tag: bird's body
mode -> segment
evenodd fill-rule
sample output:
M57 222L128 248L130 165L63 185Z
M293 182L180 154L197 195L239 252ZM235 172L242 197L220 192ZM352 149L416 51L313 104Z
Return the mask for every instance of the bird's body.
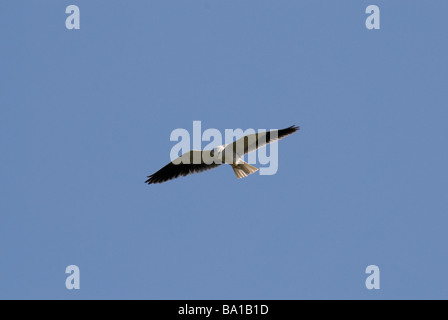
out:
M244 155L253 151L270 143L281 139L299 130L300 127L292 126L281 130L275 130L247 135L232 143L216 147L212 150L192 150L183 154L149 177L146 183L150 184L161 183L178 177L209 170L217 167L224 163L231 165L238 179L245 177L255 172L259 169L250 165L243 160Z

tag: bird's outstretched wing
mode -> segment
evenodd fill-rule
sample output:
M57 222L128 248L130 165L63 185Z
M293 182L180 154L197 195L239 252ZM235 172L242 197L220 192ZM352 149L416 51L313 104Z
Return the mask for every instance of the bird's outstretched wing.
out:
M237 154L241 155L255 151L255 150L268 144L281 139L299 130L299 127L294 125L287 128L279 130L274 130L247 135L239 139L233 143L233 149Z
M144 183L153 184L160 183L177 178L180 176L186 176L192 174L201 172L215 168L221 165L216 163L208 164L204 163L203 158L203 151L198 151L194 150L186 153L182 155L182 156L171 162L155 173L149 176L147 181ZM211 151L205 151L209 153Z

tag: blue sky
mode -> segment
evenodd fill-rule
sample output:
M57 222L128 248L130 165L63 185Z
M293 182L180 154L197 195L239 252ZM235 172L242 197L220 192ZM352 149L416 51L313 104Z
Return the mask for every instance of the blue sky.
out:
M208 1L103 1L0 1L0 298L43 299L447 299L448 250L447 143L448 53L446 16L448 1ZM253 175L238 181L229 166L159 185L144 185L145 177L169 162L171 131L177 128L191 129L194 120L201 120L203 129L269 129L300 125L302 130L279 143L279 172L272 176ZM81 269L81 290L69 291L65 288L65 267L74 264ZM65 29L65 8L73 3L81 9L81 30ZM381 9L381 30L367 30L365 8L374 3ZM365 268L373 263L381 269L381 290L367 290Z

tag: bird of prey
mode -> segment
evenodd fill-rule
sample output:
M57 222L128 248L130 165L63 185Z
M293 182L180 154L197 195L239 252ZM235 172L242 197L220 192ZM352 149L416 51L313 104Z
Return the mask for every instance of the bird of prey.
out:
M253 151L270 143L281 139L299 130L299 127L293 125L287 128L279 130L274 130L247 135L230 144L223 145L210 150L192 150L185 153L165 166L155 173L149 176L145 183L152 184L162 183L180 177L209 170L217 167L224 163L231 165L238 179L243 178L259 170L242 160L244 155Z

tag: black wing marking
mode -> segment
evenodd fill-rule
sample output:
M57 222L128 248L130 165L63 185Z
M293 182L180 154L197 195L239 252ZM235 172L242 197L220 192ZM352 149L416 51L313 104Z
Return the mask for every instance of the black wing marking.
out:
M184 176L209 170L217 167L221 164L208 164L210 165L204 164L175 164L171 162L170 163L152 175L148 176L148 180L144 182L150 184L162 183L179 177L180 176Z

